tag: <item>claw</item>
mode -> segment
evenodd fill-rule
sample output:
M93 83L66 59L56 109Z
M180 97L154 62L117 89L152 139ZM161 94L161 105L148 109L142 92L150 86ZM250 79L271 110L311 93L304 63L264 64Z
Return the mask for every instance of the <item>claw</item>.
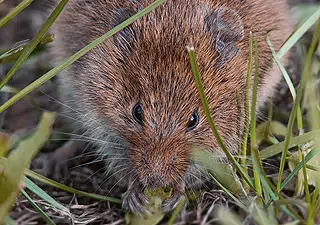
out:
M144 214L151 215L151 212L146 209L146 205L149 204L149 201L145 194L140 191L136 190L135 188L131 189L129 188L127 192L123 194L122 198L123 202L122 206L124 210L133 212L134 213L140 215Z
M168 199L163 202L162 207L163 212L167 213L170 212L176 208L182 199L182 198L186 198L185 197L184 195L179 193L176 193L174 194ZM186 201L184 204L185 207L186 203Z

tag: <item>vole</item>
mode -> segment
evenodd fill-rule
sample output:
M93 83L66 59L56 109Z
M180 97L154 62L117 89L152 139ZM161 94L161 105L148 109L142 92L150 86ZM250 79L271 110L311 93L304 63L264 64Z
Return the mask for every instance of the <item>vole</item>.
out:
M249 55L249 32L253 32L253 38L258 41L259 62L258 109L274 92L282 76L276 66L271 64L272 54L266 40L268 34L277 51L289 36L291 31L291 24L288 13L288 8L284 0L169 0L107 40L74 63L60 75L61 92L67 106L74 110L76 117L87 131L86 135L92 135L100 149L98 154L106 158L106 166L118 168L116 172L120 179L129 180L128 190L123 196L123 208L135 212L144 212L144 205L148 200L143 193L145 188L155 188L169 186L173 189L172 197L163 203L163 209L168 212L175 207L185 192L191 178L199 175L199 170L190 157L192 150L209 151L219 156L224 156L207 122L192 72L186 47L192 45L195 50L200 72L209 106L220 135L230 151L235 155L242 136L245 118L243 107L239 110L236 95L240 95L241 105L244 105L245 84ZM53 31L55 36L54 49L57 56L61 60L71 55L150 4L153 0L70 0L67 6L58 19ZM287 61L285 55L282 59L285 66Z

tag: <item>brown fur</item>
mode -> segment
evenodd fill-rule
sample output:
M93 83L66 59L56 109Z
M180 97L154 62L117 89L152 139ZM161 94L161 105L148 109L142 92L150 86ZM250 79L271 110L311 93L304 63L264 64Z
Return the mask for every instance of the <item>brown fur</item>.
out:
M72 107L78 111L82 120L96 137L105 138L110 142L119 144L129 159L126 163L128 171L132 172L128 177L136 178L145 186L160 186L168 184L175 185L185 178L190 162L190 151L195 148L207 150L221 154L218 146L205 117L189 62L186 46L192 44L195 48L201 76L213 118L221 136L231 151L236 152L241 135L245 116L243 110L238 110L236 93L238 92L243 102L249 51L249 32L253 31L253 37L258 40L259 56L259 78L258 103L260 107L268 96L272 95L277 84L281 77L277 69L270 68L271 52L265 40L268 32L272 30L271 39L276 51L290 34L291 28L288 18L288 10L284 0L168 0L162 6L135 22L123 32L109 39L76 62L61 77L63 92L72 103ZM69 56L124 20L125 15L132 15L152 2L151 0L108 0L71 0L59 19L54 31L56 36L54 51L62 58ZM216 64L220 55L214 45L216 34L206 28L205 17L221 6L234 10L243 25L243 37L234 39L234 44L239 50L236 56L220 66ZM200 123L194 130L186 132L187 122L195 109L199 109ZM143 108L143 126L137 123L132 116L132 108L139 101ZM106 155L115 151L111 145L101 149ZM231 23L234 18L227 14Z

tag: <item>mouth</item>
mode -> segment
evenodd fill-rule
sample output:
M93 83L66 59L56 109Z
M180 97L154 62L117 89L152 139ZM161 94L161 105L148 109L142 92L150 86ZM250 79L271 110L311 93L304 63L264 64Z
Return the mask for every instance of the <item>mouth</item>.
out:
M142 213L146 214L150 214L149 210L151 206L159 207L163 212L169 212L173 210L180 203L182 199L186 200L184 186L186 185L179 185L172 186L168 185L159 187L154 189L149 186L145 186L140 182L135 181L134 184L131 183L126 193L122 196L123 202L123 209L140 214Z

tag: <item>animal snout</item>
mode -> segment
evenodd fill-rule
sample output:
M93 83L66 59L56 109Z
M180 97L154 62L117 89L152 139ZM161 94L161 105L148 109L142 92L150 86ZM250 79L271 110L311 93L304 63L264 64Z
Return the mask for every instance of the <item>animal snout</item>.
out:
M143 181L148 187L153 188L157 188L162 187L171 182L170 169L172 167L166 158L162 154L162 156L158 154L158 155L153 154L151 157L147 157L144 161L144 165L142 165L143 171L144 176L141 177Z
M154 189L165 186L166 183L163 177L162 177L160 173L152 173L148 176L147 181L147 186L148 186L153 189Z
M161 188L176 182L176 180L183 176L188 164L184 148L174 148L174 146L163 146L162 144L161 148L149 148L142 152L141 151L134 157L136 157L133 161L141 183L145 186L152 188ZM140 160L134 160L138 158Z

